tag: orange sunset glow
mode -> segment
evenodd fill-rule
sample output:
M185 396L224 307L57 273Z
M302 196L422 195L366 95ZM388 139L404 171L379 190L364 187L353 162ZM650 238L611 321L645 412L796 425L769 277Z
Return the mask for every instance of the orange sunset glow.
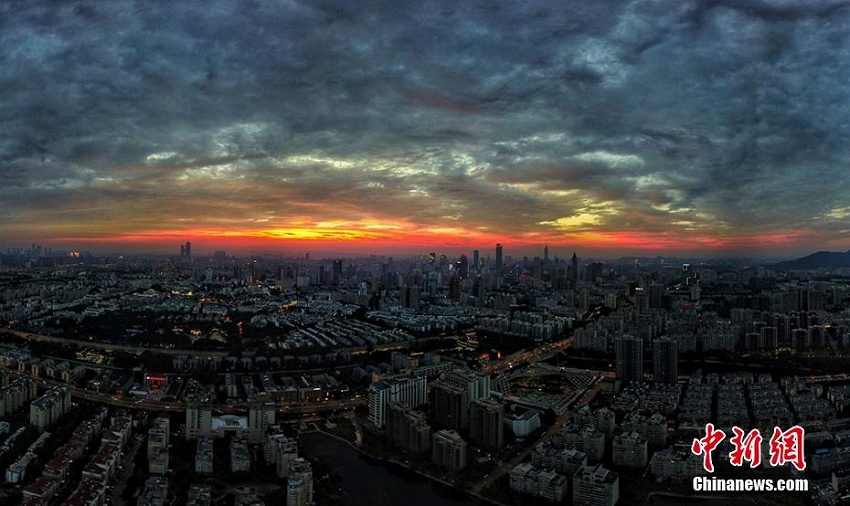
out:
M238 230L230 229L151 231L100 237L60 237L54 240L55 244L68 246L86 244L114 251L170 251L183 241L191 241L198 251L210 253L219 249L241 253L262 253L295 254L312 251L329 254L367 254L378 252L421 254L437 247L457 252L480 248L488 248L500 242L514 254L539 254L540 244L548 244L551 249L565 255L577 247L590 254L605 256L617 254L652 254L660 251L686 255L693 254L711 255L715 253L723 254L733 251L754 251L775 248L803 248L811 239L810 234L790 233L776 233L755 237L726 236L718 237L700 235L678 236L662 233L580 231L564 235L526 234L514 238L475 230L440 227L418 229L408 224L374 224L361 227L312 227Z

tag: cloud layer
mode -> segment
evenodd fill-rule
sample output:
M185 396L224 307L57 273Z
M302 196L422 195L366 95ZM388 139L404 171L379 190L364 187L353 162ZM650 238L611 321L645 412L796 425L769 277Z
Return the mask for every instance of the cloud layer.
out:
M850 1L672 1L374 2L365 10L348 2L294 1L62 2L36 1L0 3L0 213L0 238L8 242L37 240L102 241L195 235L340 241L412 242L414 248L445 240L456 246L498 240L511 244L567 244L603 250L744 251L850 248L847 163L850 124Z

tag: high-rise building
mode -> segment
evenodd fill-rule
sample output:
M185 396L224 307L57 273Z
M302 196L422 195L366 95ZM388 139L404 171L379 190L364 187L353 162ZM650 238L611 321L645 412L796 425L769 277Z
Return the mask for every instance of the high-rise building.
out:
M379 428L383 428L386 424L388 404L392 401L402 402L411 407L416 407L426 403L427 399L427 377L416 377L414 378L398 379L390 381L382 380L372 384L369 390L369 413L368 420Z
M481 398L486 398L490 396L490 375L460 369L444 372L442 377L433 384L429 398L434 419L439 425L451 429L459 429L467 427L469 422L469 409L472 402Z
M292 464L298 457L297 444L295 440L291 440L277 446L276 465L276 476L279 478L287 477L291 475L292 471Z
M427 378L424 376L393 381L392 395L392 400L403 402L412 408L420 406L427 403Z
M467 444L455 430L441 430L434 433L432 439L432 460L436 465L444 467L451 471L458 471L466 466L467 454Z
M650 308L657 309L663 308L665 305L665 300L667 289L666 285L659 283L650 283L648 293L649 298L648 303Z
M433 383L430 392L430 405L434 421L439 425L451 429L459 429L468 427L469 397L466 389L458 385L452 384L442 379Z
M504 406L496 400L485 398L474 401L470 408L470 437L472 441L485 448L493 450L500 449L504 443Z
M570 266L570 278L574 281L578 281L578 259L575 251L571 259Z
M442 376L442 380L450 384L455 385L463 389L467 394L467 401L470 403L480 398L485 398L490 396L491 386L490 376L485 373L474 372L470 370L458 369L445 372Z
M294 460L298 458L298 450L297 441L281 433L275 433L267 432L264 438L263 446L264 460L266 464L274 465L276 469L276 476L279 478L285 478L291 475L291 465Z
M479 271L480 267L479 262L480 264L480 253L477 249L473 251L473 266L472 264L473 271L477 273Z
M213 439L208 437L201 437L197 439L197 444L194 468L196 473L201 474L212 474L214 471L214 455L213 448L214 446Z
M184 251L185 253L185 259L187 260L191 260L191 242L186 242Z
M425 293L432 296L437 294L438 288L441 282L440 279L440 273L436 272L430 272L426 275L425 282Z
M418 453L426 452L430 449L431 439L430 426L426 423L424 414L411 408L406 404L391 400L387 409L387 433L391 440L407 451Z
M71 409L71 397L70 390L66 387L55 387L48 391L30 404L30 424L36 426L41 432L53 425Z
M370 385L368 396L369 413L368 420L377 427L382 428L386 423L386 410L391 398L391 387L389 383L385 381L380 381Z
M241 437L238 437L230 441L230 470L234 473L249 473L252 465L251 454L247 440Z
M503 248L501 243L496 244L495 254L496 270L500 275L503 271L504 266L503 263Z
M633 337L628 335L623 336L615 339L615 351L616 373L617 378L625 384L633 381L642 382L644 377L643 362L643 343L642 339Z
M310 463L305 458L297 458L291 463L290 475L288 479L287 500L287 506L307 506L312 504L313 494L313 475Z
M668 337L656 339L653 343L653 372L655 381L662 383L676 384L678 380L678 342Z
M273 402L267 402L261 405L253 406L249 407L248 427L250 443L257 443L262 441L266 430L270 426L275 424L276 414L276 404Z
M460 279L457 274L453 274L449 279L449 300L456 301L460 300Z
M186 421L184 435L186 440L194 439L198 437L209 436L212 434L212 417L211 406L190 406L186 408Z
M148 441L147 446L149 473L163 475L167 473L169 465L169 452L170 422L169 418L163 416L154 419L148 433Z
M779 340L778 337L778 331L776 327L770 326L766 326L760 329L760 338L759 340L761 349L765 349L772 350L777 348Z
M811 342L809 338L810 337L808 329L804 328L796 328L791 331L791 344L792 348L799 350L807 350L811 348Z
M469 265L468 258L466 254L461 254L458 264L459 272L459 276L462 280L468 278L469 274Z
M286 506L308 506L311 504L307 499L307 486L303 479L299 477L289 477L287 484L287 499Z
M548 244L545 244L544 247L543 257L543 261L544 263L548 263L549 259L549 251Z
M649 309L649 297L647 292L648 291L641 287L635 287L635 306L640 314L646 314Z
M522 438L526 437L540 426L540 413L534 409L520 412L510 412L505 415L505 421L506 427L510 428L514 435L518 438Z
M401 288L402 301L402 305L406 307L414 309L418 309L420 300L420 294L418 286L406 286Z
M0 416L5 416L17 410L26 403L36 397L37 391L35 382L28 378L21 378L12 382L8 385L0 389Z
M342 280L343 273L342 264L342 260L334 260L332 266L332 283L337 286Z

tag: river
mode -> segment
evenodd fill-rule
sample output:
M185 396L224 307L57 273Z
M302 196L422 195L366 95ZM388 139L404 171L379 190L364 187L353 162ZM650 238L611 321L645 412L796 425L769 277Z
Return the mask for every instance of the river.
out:
M470 498L460 491L434 482L402 467L361 457L355 449L339 441L320 433L309 433L299 436L299 451L312 458L317 458L330 468L331 472L339 477L341 490L347 504L362 506L395 506L401 504L408 506L460 505L477 505L483 503L478 499Z

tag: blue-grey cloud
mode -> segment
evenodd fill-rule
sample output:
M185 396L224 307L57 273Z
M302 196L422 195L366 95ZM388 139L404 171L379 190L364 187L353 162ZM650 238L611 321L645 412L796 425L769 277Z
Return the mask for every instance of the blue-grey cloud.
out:
M50 223L73 219L105 232L111 219L140 230L159 224L263 220L280 224L310 214L322 221L340 216L387 221L395 217L423 225L441 221L515 233L559 234L571 230L713 231L729 235L813 230L816 237L850 240L845 224L850 124L850 2L823 0L670 1L660 0L457 2L373 2L365 6L339 1L58 2L37 0L0 3L0 209L8 219L0 235L18 239L28 223L49 229Z

